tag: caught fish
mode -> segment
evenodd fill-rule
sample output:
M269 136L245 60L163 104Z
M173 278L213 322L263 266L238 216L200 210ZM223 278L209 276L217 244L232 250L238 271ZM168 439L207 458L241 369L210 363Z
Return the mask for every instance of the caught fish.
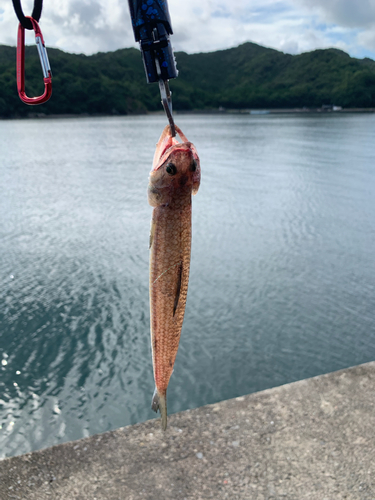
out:
M179 143L177 139L171 136L169 124L164 129L156 148L152 169L149 176L148 201L154 208L152 217L150 239L150 304L151 338L154 378L156 387L152 402L152 408L156 413L159 408L162 421L162 427L165 431L167 424L167 405L166 394L169 381L172 373L179 344L187 297L190 263L191 245L191 217L192 197L198 190L200 182L200 162L195 148L176 125L176 130L183 142Z

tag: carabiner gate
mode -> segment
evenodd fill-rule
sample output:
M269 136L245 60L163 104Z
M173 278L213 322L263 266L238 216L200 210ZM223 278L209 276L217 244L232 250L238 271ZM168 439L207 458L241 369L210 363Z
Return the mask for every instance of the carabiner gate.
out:
M45 89L42 95L35 97L28 97L25 92L25 29L20 23L18 28L17 47L17 86L20 99L25 103L31 105L41 104L49 100L52 94L52 75L47 53L42 33L37 21L31 17L24 16L31 21L35 34L35 38L43 73Z

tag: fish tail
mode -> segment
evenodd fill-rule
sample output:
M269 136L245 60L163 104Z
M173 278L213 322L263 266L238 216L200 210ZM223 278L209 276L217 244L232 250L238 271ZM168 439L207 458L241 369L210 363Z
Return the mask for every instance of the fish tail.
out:
M159 410L161 415L162 428L165 432L167 425L167 405L166 392L162 394L155 388L154 394L152 400L151 408L156 412Z

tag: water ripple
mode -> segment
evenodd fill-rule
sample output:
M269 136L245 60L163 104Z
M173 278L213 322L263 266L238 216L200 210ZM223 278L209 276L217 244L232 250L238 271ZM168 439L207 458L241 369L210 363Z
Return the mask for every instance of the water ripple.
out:
M374 359L375 353L374 261L375 227L375 148L372 138L375 126L374 115L330 116L226 116L182 116L178 122L200 151L203 175L201 188L193 203L193 251L188 301L180 348L168 394L169 412L178 411ZM165 120L161 117L105 118L0 122L0 146L3 156L0 181L5 188L0 199L0 407L0 456L10 456L151 418L149 406L153 388L149 333L148 276L148 236L151 212L146 199L146 184L154 147ZM40 155L42 137L44 152Z

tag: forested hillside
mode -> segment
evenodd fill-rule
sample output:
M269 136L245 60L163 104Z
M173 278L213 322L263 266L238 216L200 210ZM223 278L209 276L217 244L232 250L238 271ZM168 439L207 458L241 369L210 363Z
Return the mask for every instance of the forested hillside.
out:
M356 59L337 49L317 50L299 55L289 55L251 43L246 43L238 47L210 53L188 54L182 52L176 53L179 78L170 82L173 93L173 105L176 110L209 110L221 107L235 109L319 107L323 104L333 104L344 107L375 107L375 61L368 59ZM147 85L140 53L137 49L123 49L107 53L100 53L90 56L71 54L55 49L48 49L53 76L53 95L48 103L32 108L23 104L18 97L16 86L16 51L14 47L0 46L0 117L26 116L31 112L50 114L122 114L161 110L157 84ZM43 93L43 79L36 47L26 47L26 91L29 97Z

